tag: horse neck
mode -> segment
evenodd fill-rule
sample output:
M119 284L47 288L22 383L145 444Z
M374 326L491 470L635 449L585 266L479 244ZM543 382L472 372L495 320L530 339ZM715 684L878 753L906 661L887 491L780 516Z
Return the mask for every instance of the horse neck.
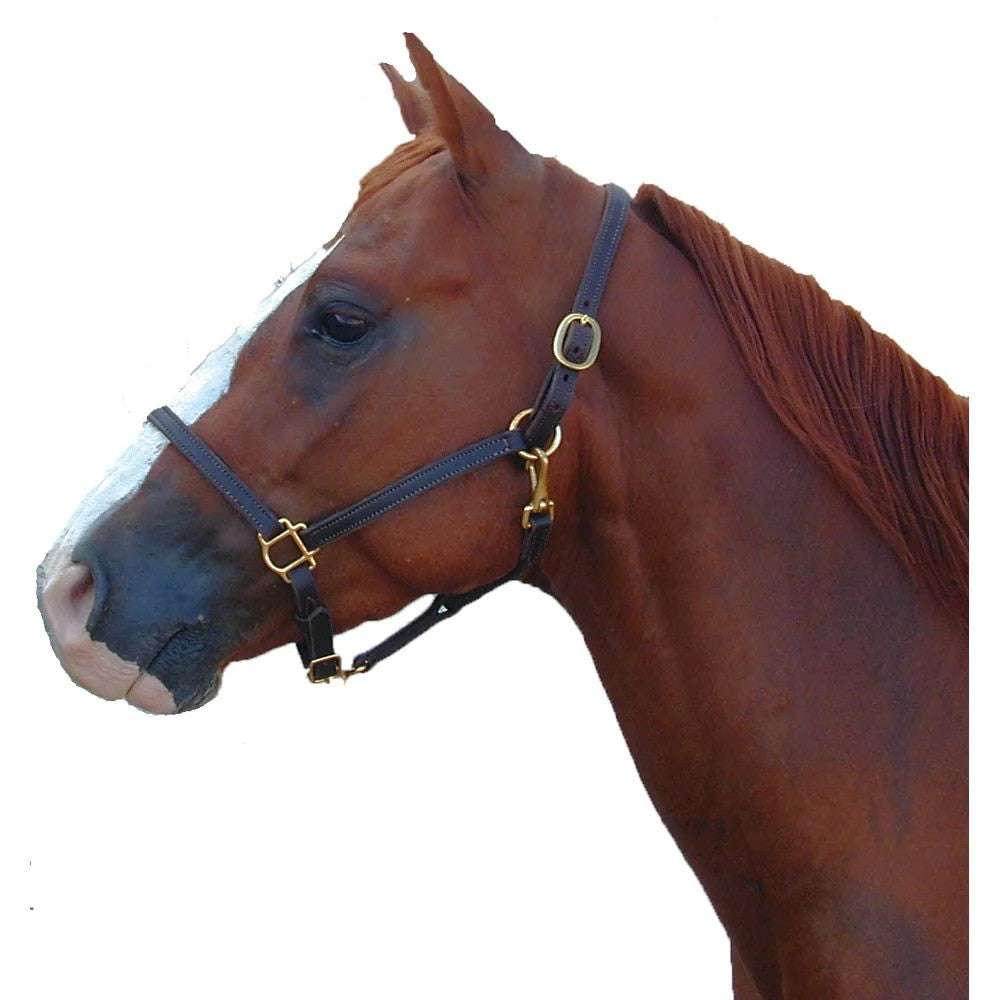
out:
M747 894L809 847L823 824L845 822L844 806L875 772L908 771L916 759L909 734L918 723L953 732L950 721L930 716L958 712L961 701L928 707L920 691L960 669L962 643L950 621L916 589L872 526L776 418L744 371L711 302L685 258L667 241L633 216L629 222L601 315L605 336L598 367L585 373L564 427L569 453L553 459L558 519L543 569L549 589L580 626L651 799L707 888L726 924L738 937ZM825 791L823 805L806 809L797 797L817 781ZM904 790L886 807L897 824L909 808Z

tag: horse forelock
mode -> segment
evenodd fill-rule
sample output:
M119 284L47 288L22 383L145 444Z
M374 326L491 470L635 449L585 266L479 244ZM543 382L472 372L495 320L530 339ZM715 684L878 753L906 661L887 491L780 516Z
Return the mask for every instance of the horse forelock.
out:
M354 209L390 184L408 170L447 148L445 141L441 136L432 131L425 131L399 146L380 163L366 173L360 181L359 191Z
M829 471L890 545L919 584L926 586L961 622L968 622L968 401L952 392L942 379L927 371L889 338L873 330L855 310L830 297L810 276L802 275L733 238L722 225L651 185L644 185L635 199L641 213L683 252L697 270L735 344L746 370L780 420Z

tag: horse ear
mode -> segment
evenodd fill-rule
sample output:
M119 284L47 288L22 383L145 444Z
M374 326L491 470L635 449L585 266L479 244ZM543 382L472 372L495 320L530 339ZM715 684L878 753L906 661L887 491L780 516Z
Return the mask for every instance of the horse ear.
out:
M433 112L428 95L415 81L408 81L392 66L386 63L380 63L381 67L390 81L394 96L399 106L405 126L415 137L433 126Z
M476 176L488 173L491 165L515 148L523 154L523 150L509 134L498 128L492 113L461 84L442 69L429 51L415 35L407 32L404 36L419 85L405 82L396 71L387 71L408 128L415 134L431 128L445 140L459 174Z

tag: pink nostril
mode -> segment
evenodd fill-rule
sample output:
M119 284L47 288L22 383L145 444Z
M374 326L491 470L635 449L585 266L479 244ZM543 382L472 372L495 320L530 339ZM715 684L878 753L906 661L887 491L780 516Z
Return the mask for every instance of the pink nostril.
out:
M76 682L99 696L113 700L123 696L139 674L139 667L120 660L101 643L94 641L88 633L87 624L94 607L97 590L94 575L85 564L71 563L55 571L42 589L40 605L55 650L64 668Z
M66 655L72 655L73 649L90 645L90 638L86 626L94 607L97 589L95 579L89 568L85 564L71 563L54 573L46 583L41 593L40 608L57 653L66 666Z
M73 563L65 569L46 587L43 597L44 608L50 618L50 624L59 632L68 630L74 632L85 627L94 605L96 586L94 576L86 565Z
M78 571L75 575L77 579L68 580L70 587L68 597L71 604L75 606L81 605L86 601L86 617L88 617L93 606L95 582L93 575L85 565L73 564L68 572Z

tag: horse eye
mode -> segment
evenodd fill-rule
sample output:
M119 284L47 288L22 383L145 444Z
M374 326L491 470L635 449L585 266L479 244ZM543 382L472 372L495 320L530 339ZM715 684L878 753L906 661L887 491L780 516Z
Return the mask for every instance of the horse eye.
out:
M321 338L337 345L349 345L358 342L371 330L373 323L368 319L364 317L340 308L332 308L324 312L319 318L311 332Z

